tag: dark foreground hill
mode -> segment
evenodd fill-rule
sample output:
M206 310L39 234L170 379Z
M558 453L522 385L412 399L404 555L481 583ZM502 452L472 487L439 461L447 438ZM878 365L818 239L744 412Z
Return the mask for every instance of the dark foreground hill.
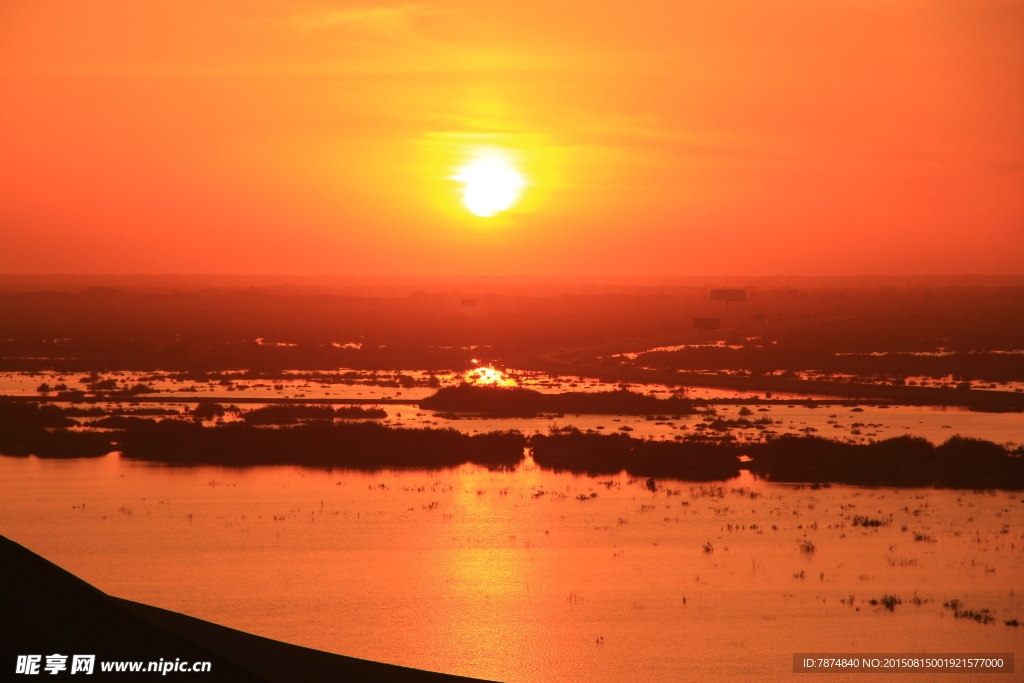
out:
M49 654L67 655L67 669L55 675L70 675L73 654L97 655L91 679L122 681L182 680L242 683L324 683L329 682L465 683L480 680L424 671L337 655L256 636L170 611L115 598L104 593L20 545L0 535L0 666L7 681L24 678L14 674L18 655L42 655L38 677L50 677L44 669ZM210 672L147 672L147 664L161 661L210 662ZM102 662L143 662L142 673L102 671Z

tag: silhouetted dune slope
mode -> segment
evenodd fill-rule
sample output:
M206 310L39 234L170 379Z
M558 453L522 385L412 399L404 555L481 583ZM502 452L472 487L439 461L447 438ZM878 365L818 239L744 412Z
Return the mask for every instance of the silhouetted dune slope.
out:
M179 680L258 683L318 683L330 681L424 683L454 683L480 680L424 671L342 656L259 637L173 612L108 596L89 584L9 539L0 536L0 638L2 645L1 677L8 680L22 678L13 674L17 655L36 654L45 656L57 653L70 656L76 654L96 654L95 678L122 681L145 680ZM102 673L99 666L102 661L156 661L160 660L211 661L210 673Z
M193 661L210 661L217 681L259 682L268 680L241 668L189 640L173 634L129 611L109 596L48 561L6 538L0 538L0 591L3 597L3 671L8 675L14 672L16 656L36 654L45 656L55 653L70 655L79 654L96 654L97 662L109 660L155 660L179 657ZM119 673L114 675L130 680L131 673Z

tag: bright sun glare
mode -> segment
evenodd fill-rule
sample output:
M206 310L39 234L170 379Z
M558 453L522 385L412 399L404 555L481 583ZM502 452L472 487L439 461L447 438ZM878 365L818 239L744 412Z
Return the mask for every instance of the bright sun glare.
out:
M464 376L464 381L470 384L481 386L497 386L510 387L517 386L517 382L506 374L489 366L484 366L466 372Z
M505 157L497 153L489 153L475 157L453 178L465 185L463 192L463 202L470 212L481 217L489 217L506 210L516 201L525 182L522 176Z

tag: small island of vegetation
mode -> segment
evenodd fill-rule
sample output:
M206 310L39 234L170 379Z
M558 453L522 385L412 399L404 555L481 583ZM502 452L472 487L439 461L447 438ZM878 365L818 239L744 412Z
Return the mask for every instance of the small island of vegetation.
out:
M467 384L442 388L419 404L422 409L494 415L499 416L532 417L541 413L643 415L682 415L696 412L691 401L677 397L663 398L622 389L614 391L543 393L535 390L515 387L478 386Z
M564 427L529 436L514 430L469 434L449 428L405 428L364 420L334 420L340 412L321 406L287 406L291 413L250 411L257 418L212 425L192 415L164 418L113 413L81 426L70 415L80 414L80 409L21 402L0 402L0 454L52 458L96 457L117 450L126 458L180 465L216 464L230 466L285 465L356 469L415 468L438 469L472 463L494 469L512 468L522 461L526 447L540 467L596 475L626 472L632 476L699 481L724 480L737 476L742 468L768 480L780 482L1024 490L1024 446L1012 450L990 441L954 436L938 446L921 437L905 436L858 444L808 435L784 435L753 443L698 435L674 441L637 438L623 432L607 434ZM266 420L298 419L299 414L311 419L295 426ZM352 417L351 410L341 409L341 416ZM99 417L90 409L89 418Z

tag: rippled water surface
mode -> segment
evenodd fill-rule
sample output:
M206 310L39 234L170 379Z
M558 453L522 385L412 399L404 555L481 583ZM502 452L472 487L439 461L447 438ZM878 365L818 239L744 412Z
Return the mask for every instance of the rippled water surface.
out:
M0 532L109 592L273 638L358 657L503 681L689 681L790 680L793 652L1019 652L1024 629L1003 623L1024 616L1022 493L842 487L798 488L743 478L719 484L632 480L624 475L597 479L541 470L526 463L513 473L467 467L443 471L328 472L296 468L174 468L124 461L114 454L100 459L57 461L0 457ZM995 618L991 624L956 618L942 604L952 599ZM891 612L878 602L886 595L900 599ZM879 521L881 526L854 526L857 516ZM943 680L972 680L969 676L943 673ZM985 680L1013 680L1013 675L991 674Z

